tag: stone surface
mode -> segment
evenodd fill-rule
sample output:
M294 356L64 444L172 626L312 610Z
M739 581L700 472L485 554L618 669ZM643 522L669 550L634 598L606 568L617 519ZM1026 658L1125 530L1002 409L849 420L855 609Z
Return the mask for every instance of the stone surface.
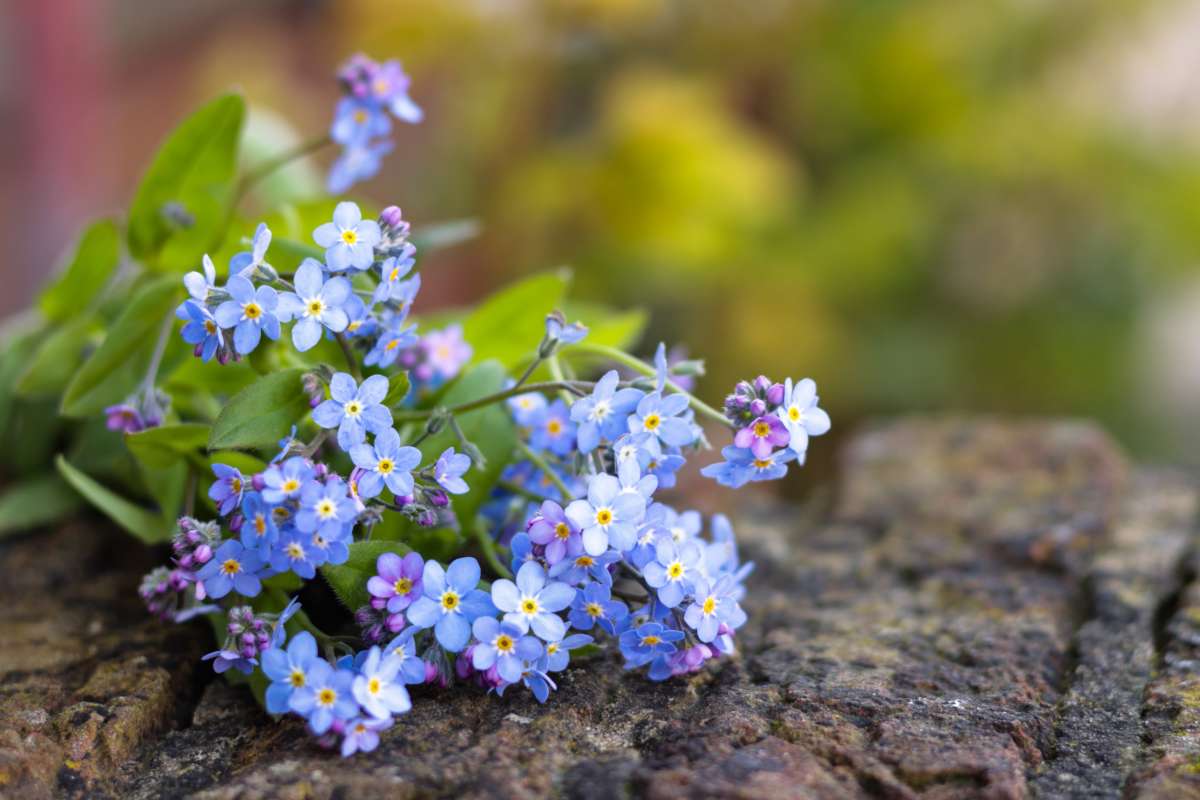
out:
M521 692L500 700L472 690L414 692L414 711L386 733L379 751L344 761L315 747L296 721L271 722L241 691L210 680L194 659L208 647L204 627L162 628L141 616L133 590L146 556L113 558L113 538L77 528L0 547L0 635L0 796L239 797L650 797L843 798L1200 797L1200 553L1196 548L1197 485L1187 474L1130 467L1105 434L1080 422L900 420L857 436L846 450L842 476L827 499L798 509L759 508L736 519L745 557L755 560L741 655L688 679L652 685L604 655L569 670L548 705L539 706Z

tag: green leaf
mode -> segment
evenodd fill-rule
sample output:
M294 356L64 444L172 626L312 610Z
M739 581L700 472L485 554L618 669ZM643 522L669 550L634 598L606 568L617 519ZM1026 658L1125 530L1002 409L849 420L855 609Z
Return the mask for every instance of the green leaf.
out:
M530 357L536 350L545 330L544 317L561 303L568 281L566 273L551 273L533 276L503 289L489 298L463 321L464 337L474 349L474 360L478 362L496 358L504 367L511 368Z
M150 544L166 541L170 538L172 530L158 514L143 508L116 494L70 464L60 454L54 462L60 474L81 496L130 533L144 542Z
M383 405L390 408L397 408L405 399L408 395L411 388L411 382L407 371L401 371L387 376L389 380L389 390L383 402Z
M172 270L191 267L198 263L202 254L220 245L229 217L229 207L233 194L237 152L245 109L243 99L237 94L227 94L206 105L182 123L163 144L142 181L131 207L128 225L128 243L132 254L154 266ZM164 210L168 204L175 205L190 218L190 223L174 222Z
M167 323L178 301L179 283L174 277L163 277L147 283L129 302L128 306L114 322L103 342L78 370L64 391L61 406L62 414L69 416L84 417L101 411L105 406L122 401L137 385L137 376L148 364L162 326Z
M42 340L17 380L14 388L17 394L24 397L50 396L61 393L78 369L84 352L98 329L93 315L85 313L75 319L67 321Z
M82 234L69 261L57 279L44 290L38 302L39 308L48 319L62 323L73 318L82 310L88 308L107 283L119 264L120 254L120 236L116 223L110 219L102 219L91 224Z
M29 359L36 350L45 335L45 323L39 319L30 329L15 333L5 338L0 356L0 436L4 437L3 445L10 445L8 434L12 433L10 423L15 415L16 402L15 385Z
M472 239L480 234L482 227L476 219L466 218L438 223L421 225L414 229L411 239L418 252L427 253L451 247Z
M309 410L308 398L303 389L302 382L303 368L294 368L264 376L232 398L222 410L212 428L208 444L209 450L265 447L272 446L289 434L291 427L305 417Z
M0 495L0 537L51 523L67 517L76 511L81 505L79 496L57 474L48 474L8 486Z
M354 611L370 602L365 583L376 573L376 562L381 553L392 552L402 556L411 551L403 544L393 541L372 540L349 544L349 556L347 561L339 565L325 565L319 568L322 574L340 600L349 610Z
M198 423L180 423L164 425L125 435L125 442L130 451L144 464L149 468L167 468L186 460L190 456L196 456L207 446L210 430L209 426Z

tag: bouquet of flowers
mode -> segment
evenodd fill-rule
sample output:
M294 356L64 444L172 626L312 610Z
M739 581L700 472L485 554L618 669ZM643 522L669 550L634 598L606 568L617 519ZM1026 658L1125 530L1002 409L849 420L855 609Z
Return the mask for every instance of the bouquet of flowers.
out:
M322 144L343 148L327 179L332 194L376 173L394 123L421 120L400 64L356 57L339 74L345 91L328 134L236 176L242 100L230 95L203 108L168 139L141 186L123 230L131 258L118 274L120 225L101 221L88 230L71 265L43 298L44 323L22 381L58 392L67 417L98 420L123 434L133 471L95 466L87 425L56 467L72 488L144 542L170 541L171 563L146 574L139 591L150 611L169 622L208 617L221 646L207 656L216 671L249 683L270 713L300 715L318 740L347 754L375 747L380 732L411 707L409 686L467 684L503 695L515 687L545 702L569 662L610 647L632 669L660 681L733 653L747 574L727 518L675 510L662 499L688 458L709 448L700 420L728 431L733 440L700 472L729 487L778 478L804 459L809 438L830 428L811 380L775 382L764 377L738 384L718 411L691 394L701 361L671 359L662 344L649 362L626 352L641 328L642 317L590 305L566 316L566 275L539 275L508 288L470 310L418 321L413 315L421 283L416 259L464 226L414 232L395 205L371 217L351 201L282 207L241 239L238 203L259 178Z

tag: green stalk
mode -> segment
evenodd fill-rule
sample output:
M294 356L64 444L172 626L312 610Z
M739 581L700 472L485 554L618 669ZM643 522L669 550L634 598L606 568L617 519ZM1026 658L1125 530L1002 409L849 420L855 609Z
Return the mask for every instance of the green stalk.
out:
M512 579L514 575L501 560L497 551L495 542L484 526L477 519L474 529L475 537L488 564L501 578Z
M595 383L585 381L551 382L530 384L523 386L516 386L444 410L451 414L461 414L487 406L526 392L562 390L576 390L581 391L592 387ZM402 412L394 412L393 417L396 422L405 422L422 421L433 415L434 409Z
M541 455L532 450L524 441L518 441L517 446L522 455L540 469L553 484L560 490L564 502L569 501L572 495L565 483L551 468Z

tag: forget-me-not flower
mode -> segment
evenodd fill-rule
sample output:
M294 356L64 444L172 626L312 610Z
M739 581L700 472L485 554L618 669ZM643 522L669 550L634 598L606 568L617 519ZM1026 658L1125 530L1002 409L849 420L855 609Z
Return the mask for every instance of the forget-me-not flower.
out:
M261 592L261 581L259 575L264 565L260 556L255 552L244 547L240 541L232 539L225 541L214 553L212 559L197 572L197 580L203 583L206 596L215 599L220 599L232 590L246 597L255 597Z
M496 610L488 594L477 588L481 573L478 562L473 558L465 557L454 560L445 570L437 561L426 561L422 580L424 595L411 605L407 611L408 620L415 626L422 628L434 628L435 636L441 646L451 652L459 652L466 646L471 634L471 625L479 616L494 615Z
M570 417L578 426L577 435L579 449L585 453L592 452L604 438L611 441L620 437L627 429L627 416L636 408L644 393L635 388L617 389L619 374L613 370L605 374L597 383L591 395L579 399L571 406Z
M221 303L213 315L220 327L234 330L233 340L234 348L239 354L246 355L256 348L264 334L272 340L278 339L280 331L280 322L275 313L278 303L278 294L274 288L264 285L256 289L250 280L240 275L235 275L228 280L225 289L232 298Z
M337 105L330 129L330 137L336 142L342 145L364 145L374 139L388 135L391 130L391 121L388 115L371 102L345 96Z
M602 473L592 477L589 483L587 499L576 500L567 505L566 512L569 519L582 530L584 549L589 555L598 556L611 546L618 551L624 551L633 546L636 540L637 528L645 513L646 499L636 492L623 492L621 484L615 476Z
M181 335L184 341L195 346L195 355L205 361L210 361L224 342L223 334L213 315L207 308L192 300L187 300L181 307L186 316L187 322L182 328Z
M655 560L647 563L643 569L643 574L648 585L656 589L659 600L667 607L675 608L691 590L695 579L699 576L698 568L702 553L696 542L686 541L677 545L675 541L668 537L662 537L656 540Z
M540 658L543 652L542 644L535 636L529 636L516 624L506 621L502 623L493 617L487 616L476 619L473 625L473 634L477 641L472 651L472 664L477 670L484 671L495 665L500 678L511 683L520 679L524 663Z
M492 601L498 609L505 612L504 620L517 626L523 632L530 630L545 641L558 641L566 634L565 622L555 613L568 607L575 596L575 590L566 583L555 581L548 582L545 570L535 562L529 562L522 566L516 576L516 582L503 578L492 583Z
M309 726L315 734L320 735L326 732L336 719L345 721L357 716L359 710L352 691L355 674L347 669L336 669L323 659L316 659L309 666L306 684L295 691L290 700L290 708L308 719Z
M365 471L358 480L358 492L362 498L371 498L377 496L385 486L397 497L404 497L413 494L414 484L412 470L419 466L422 456L420 450L412 446L402 445L399 435L393 428L387 427L377 433L374 444L359 444L350 449L350 455L356 466Z
M300 508L296 516L295 524L300 531L306 533L316 533L327 540L341 539L346 530L357 518L358 510L354 501L349 495L347 485L340 477L331 476L324 483L314 480L309 482L302 488L300 496Z
M335 208L332 222L323 224L314 230L313 237L318 245L325 248L325 261L331 271L364 270L370 267L374 260L374 248L382 238L381 230L376 220L364 220L358 205L352 202L342 201Z
M267 712L274 714L281 714L291 709L290 702L296 691L306 686L308 671L312 663L318 659L316 641L310 632L304 631L296 634L287 645L286 650L274 646L262 654L262 670L271 681L266 691L265 698Z
M406 713L411 707L411 700L402 679L399 675L402 664L401 658L391 654L386 654L377 646L372 646L352 686L353 696L367 713L376 718L388 718L393 714Z
M443 489L452 494L463 494L469 491L469 487L462 477L470 468L472 464L471 459L468 455L455 452L454 447L449 447L437 459L434 470L434 479Z
M294 280L295 291L283 292L279 298L279 312L283 321L295 321L292 331L292 341L297 351L304 352L318 344L323 326L334 333L341 333L348 327L349 318L344 306L352 293L351 283L345 277L337 276L325 280L323 268L315 259L308 258L304 260L295 273Z
M388 379L380 374L367 377L359 386L348 373L335 373L330 382L330 399L324 401L313 410L312 419L323 428L338 428L338 445L346 451L363 442L367 431L377 434L392 428L392 412L382 404L388 393Z
M411 552L402 557L395 553L388 552L380 555L376 562L376 574L367 581L367 591L372 597L385 602L387 611L394 614L403 611L422 594L422 579L425 562L419 553Z
M382 164L383 157L393 149L392 142L385 140L371 143L347 146L333 163L327 177L326 187L328 192L333 195L341 194L354 184L372 177L377 174Z
M251 251L245 251L237 253L231 258L229 267L231 275L239 275L249 278L258 267L265 264L265 255L272 238L272 234L266 223L259 223L252 240Z
M611 588L601 583L591 583L578 591L571 605L571 611L568 617L571 627L583 631L590 630L597 625L611 634L615 634L617 625L628 616L628 610L623 602L611 599Z
M681 447L692 443L695 439L695 431L690 422L680 416L688 409L688 399L685 395L676 393L664 396L657 391L641 397L633 414L628 417L627 427L631 433L645 432L657 437L664 445Z
M799 454L807 450L809 437L822 435L830 430L831 424L828 414L818 406L819 399L816 393L816 383L807 377L793 384L792 378L787 378L784 385L784 401L777 414L790 434L789 447Z

